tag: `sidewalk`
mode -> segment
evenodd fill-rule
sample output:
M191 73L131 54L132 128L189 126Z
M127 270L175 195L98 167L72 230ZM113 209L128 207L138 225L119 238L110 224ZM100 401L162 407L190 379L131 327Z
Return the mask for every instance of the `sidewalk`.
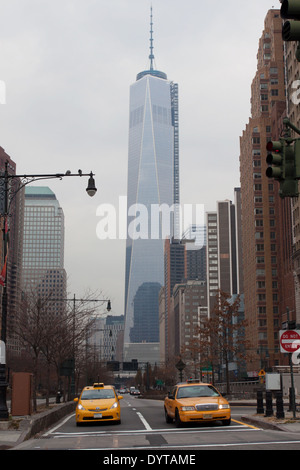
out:
M257 400L238 400L230 401L231 407L238 406L253 405L253 415L246 415L241 417L242 421L250 425L264 429L269 429L296 433L300 433L300 410L299 399L296 400L296 408L295 419L292 411L289 411L289 403L287 399L284 399L284 418L276 418L276 404L273 403L273 416L266 417L263 413L259 414L256 413L257 409ZM264 404L264 414L266 410L265 403Z
M285 412L285 418L279 419L276 418L276 411L273 417L265 417L264 415L260 415L256 414L252 416L251 415L243 416L242 421L253 426L258 427L264 429L268 429L296 433L300 433L300 415L299 411L296 415L296 419L293 418L293 414L290 412Z
M0 422L0 450L7 450L11 448L12 448L25 440L22 436L24 432L20 429L15 429L7 427L6 423L2 422Z
M0 450L9 450L26 440L31 438L37 434L44 431L59 421L65 416L75 410L76 405L73 401L60 404L52 404L50 408L34 414L30 416L14 417L8 421L0 421Z
M46 430L75 409L74 401L68 403L52 405L51 409L30 416L22 417L16 417L12 420L8 422L0 421L0 450L11 450L16 446L26 440L31 438L35 435ZM297 407L296 420L293 419L293 413L287 410L287 405L284 410L285 418L281 419L276 419L276 407L273 408L274 416L270 417L266 417L262 414L256 414L256 400L236 400L230 402L232 407L249 405L253 405L253 415L247 415L242 417L242 421L246 423L259 428L276 430L295 433L300 433L300 409L298 404Z

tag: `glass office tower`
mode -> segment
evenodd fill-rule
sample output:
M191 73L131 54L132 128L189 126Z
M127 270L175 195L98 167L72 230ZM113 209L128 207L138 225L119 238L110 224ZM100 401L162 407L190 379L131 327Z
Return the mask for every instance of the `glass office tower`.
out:
M46 298L57 299L57 302L52 301L48 311L59 315L65 304L60 299L66 298L66 273L64 267L64 216L63 211L55 195L50 188L46 187L32 186L27 186L25 190L25 203L24 218L22 274L23 282L23 291L30 295L34 295Z
M126 258L125 301L124 361L134 359L143 360L153 348L153 343L159 343L158 294L164 282L164 238L172 235L177 222L172 210L179 201L178 146L178 86L167 79L166 73L153 69L152 14L151 12L150 69L137 74L136 82L130 87L130 106L127 203L128 207ZM162 225L162 213L158 210L163 207L170 210L170 218L164 216L164 221L169 220L169 234ZM137 342L142 346L137 348ZM135 357L138 351L139 357Z

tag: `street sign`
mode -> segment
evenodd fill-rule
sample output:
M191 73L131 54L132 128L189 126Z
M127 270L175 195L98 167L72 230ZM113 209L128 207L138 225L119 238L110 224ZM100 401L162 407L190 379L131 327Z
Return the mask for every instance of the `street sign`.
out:
M267 375L266 374L266 372L262 369L258 374L259 377Z
M299 349L300 347L300 330L280 330L280 351L284 353L293 353Z
M175 365L175 366L179 371L183 371L186 366L186 365L182 360L181 358Z

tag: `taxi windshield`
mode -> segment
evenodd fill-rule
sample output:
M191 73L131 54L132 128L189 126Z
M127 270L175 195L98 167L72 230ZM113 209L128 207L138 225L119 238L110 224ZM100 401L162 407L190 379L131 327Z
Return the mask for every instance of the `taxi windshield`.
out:
M83 391L81 396L81 400L91 400L104 399L108 399L115 398L114 390L110 389L91 389L89 390L85 390Z
M180 387L178 390L177 394L177 398L183 398L202 397L213 397L220 396L216 389L212 386L208 386L194 385L195 386L190 386Z

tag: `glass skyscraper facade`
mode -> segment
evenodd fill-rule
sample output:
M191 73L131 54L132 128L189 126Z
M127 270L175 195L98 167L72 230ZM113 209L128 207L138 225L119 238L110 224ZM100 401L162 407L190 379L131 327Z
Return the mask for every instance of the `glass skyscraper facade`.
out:
M29 294L35 293L35 295L48 298L58 299L58 303L54 302L51 309L55 313L59 313L63 307L63 303L59 299L65 298L66 292L66 273L64 267L64 216L63 211L55 195L51 189L47 187L40 187L28 186L25 190L24 224L23 241L23 255L22 268L23 290Z
M171 213L169 221L171 233L166 233L161 221L158 208L163 206L168 209L173 209L175 203L179 203L178 135L178 86L167 79L166 74L153 69L152 27L151 22L151 40L150 69L139 73L136 81L130 88L129 143L128 156L128 177L127 200L128 208L126 258L125 303L124 360L141 359L141 357L136 357L137 343L159 343L159 325L158 302L159 291L164 282L164 237L172 235L176 221ZM141 356L146 348L141 345ZM130 351L135 351L133 358Z

